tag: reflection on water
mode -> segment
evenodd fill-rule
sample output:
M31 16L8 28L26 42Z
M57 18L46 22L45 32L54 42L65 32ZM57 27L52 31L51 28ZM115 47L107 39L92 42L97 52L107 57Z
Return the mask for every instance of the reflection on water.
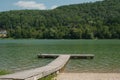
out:
M118 40L0 40L0 69L5 69L13 71L17 71L21 70L34 68L42 66L47 64L53 60L54 59L39 59L37 58L37 54L41 53L45 53L66 54L77 54L84 53L95 54L95 58L92 60L91 60L71 59L65 69L66 72L120 72L120 49L119 51L120 45L120 41Z

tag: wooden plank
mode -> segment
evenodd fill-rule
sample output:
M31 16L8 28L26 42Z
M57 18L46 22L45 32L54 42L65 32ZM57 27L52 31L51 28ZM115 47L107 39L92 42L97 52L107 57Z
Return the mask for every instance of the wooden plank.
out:
M63 68L66 64L68 61L70 57L70 55L61 55L53 61L47 65L42 67L29 70L27 70L20 72L15 73L2 76L0 76L0 80L38 80L38 79L46 76L56 72Z
M76 59L78 58L83 59L93 59L94 58L94 54L71 54L67 54L71 56L69 57L71 58L75 58L73 59L77 58ZM39 58L55 58L59 56L60 55L61 55L61 54L39 54L38 57ZM62 55L68 55L66 54L62 54Z

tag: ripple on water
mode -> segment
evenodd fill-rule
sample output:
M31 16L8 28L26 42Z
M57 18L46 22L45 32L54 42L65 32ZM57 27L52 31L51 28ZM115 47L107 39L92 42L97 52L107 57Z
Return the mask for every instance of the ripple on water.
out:
M84 53L95 54L95 58L92 60L82 60L80 59L70 60L66 68L65 67L65 71L70 72L108 72L120 72L120 49L119 51L120 45L120 41L118 40L0 40L0 69L5 69L15 71L34 68L42 66L47 64L53 60L54 59L37 59L37 54L41 53L45 53L68 54L77 54Z

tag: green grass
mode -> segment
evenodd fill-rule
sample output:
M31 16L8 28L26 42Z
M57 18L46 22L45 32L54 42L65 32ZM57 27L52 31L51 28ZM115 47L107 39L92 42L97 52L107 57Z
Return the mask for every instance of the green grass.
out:
M47 76L40 79L38 80L51 80L57 75L54 73L52 74Z
M0 70L0 75L3 75L11 73L9 72L11 71L4 70Z

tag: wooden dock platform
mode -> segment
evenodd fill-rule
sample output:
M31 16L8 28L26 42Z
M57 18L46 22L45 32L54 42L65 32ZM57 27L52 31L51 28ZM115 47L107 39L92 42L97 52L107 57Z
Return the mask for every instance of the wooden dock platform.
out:
M7 74L7 75L0 76L0 80L37 80L44 77L49 75L53 73L55 73L62 70L69 60L70 58L74 58L87 59L93 59L94 57L94 55L92 54L40 54L39 53L38 58L56 58L56 59L47 65L42 67L29 70L27 70L11 74Z
M70 55L70 58L76 59L80 58L78 59L93 59L94 57L94 55L93 54L61 54L63 55ZM59 56L60 55L62 55L60 54L40 54L39 53L38 58L55 58Z
M11 74L0 76L0 80L37 80L51 74L56 72L60 70L65 66L68 61L70 57L70 55L61 55L53 61L47 65L42 67L29 70L26 70L24 71Z

